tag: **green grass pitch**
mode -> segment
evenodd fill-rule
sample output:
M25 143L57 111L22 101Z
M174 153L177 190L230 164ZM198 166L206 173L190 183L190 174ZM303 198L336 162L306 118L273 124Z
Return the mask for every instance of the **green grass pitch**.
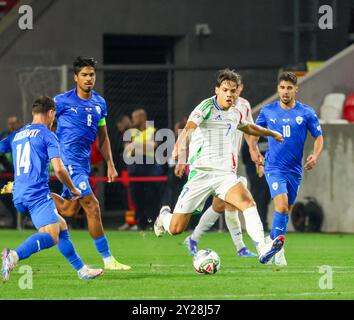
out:
M256 258L240 258L235 255L235 250L229 234L213 232L209 233L200 241L199 248L211 248L221 256L221 267L218 273L211 275L199 275L193 270L191 258L182 244L187 233L174 237L167 235L159 239L151 232L123 232L109 231L107 233L112 253L122 262L132 266L132 271L106 271L102 277L89 281L78 280L77 275L55 247L39 253L24 261L13 271L9 282L0 284L0 299L87 299L148 300L170 299L174 300L267 299L354 299L354 257L353 253L354 235L298 234L287 234L286 247L287 267L277 271L274 267L261 265ZM71 237L80 255L88 265L97 267L101 266L101 260L87 231L71 231ZM32 231L19 232L2 230L0 234L0 247L17 247ZM21 290L18 285L24 275L18 272L23 265L30 265L33 271L33 288L29 290ZM324 265L331 266L333 289L320 289L320 283L327 284L331 274L320 273L319 268ZM245 236L246 243L252 248L251 240Z

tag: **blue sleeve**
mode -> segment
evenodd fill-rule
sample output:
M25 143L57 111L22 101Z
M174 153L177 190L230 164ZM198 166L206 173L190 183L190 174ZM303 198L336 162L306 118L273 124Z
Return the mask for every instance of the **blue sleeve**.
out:
M103 98L102 110L101 117L101 119L106 118L108 114L107 111L107 107L106 102Z
M261 109L261 110L256 121L256 125L258 125L262 127L267 128L267 120L265 116L264 109Z
M55 96L53 100L54 100L56 107L56 117L59 117L63 111L64 109L64 105L61 98L59 97L61 96Z
M310 109L310 111L308 115L307 116L307 128L310 132L313 137L316 138L321 135L322 135L322 129L318 119L317 115L313 109Z
M47 152L49 159L58 158L60 158L60 148L57 136L52 132L49 131L47 135L46 133L46 142Z
M0 142L0 152L5 153L12 152L11 143L13 139L13 135L14 134L10 135L1 141Z

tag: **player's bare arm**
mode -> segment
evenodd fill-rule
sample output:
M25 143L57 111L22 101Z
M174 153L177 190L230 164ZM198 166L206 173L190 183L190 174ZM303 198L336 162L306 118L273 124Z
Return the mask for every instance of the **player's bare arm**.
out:
M270 136L274 138L276 140L282 143L283 142L283 138L281 134L275 131L253 124L248 124L245 126L238 129L245 133L254 136Z
M312 154L311 154L307 157L307 161L304 166L304 167L306 170L310 170L314 168L317 164L318 159L323 149L324 142L322 134L315 139L314 146L314 150Z
M112 155L111 146L110 141L108 135L107 128L105 125L99 127L98 131L99 147L100 151L104 158L107 164L107 175L108 181L109 183L114 181L114 180L118 175L117 171L116 171Z
M188 121L185 127L182 131L178 138L173 150L172 155L173 159L177 161L177 163L175 169L175 175L180 178L183 176L185 169L187 160L189 141L190 141L190 137L196 128L197 128L197 124L191 121Z

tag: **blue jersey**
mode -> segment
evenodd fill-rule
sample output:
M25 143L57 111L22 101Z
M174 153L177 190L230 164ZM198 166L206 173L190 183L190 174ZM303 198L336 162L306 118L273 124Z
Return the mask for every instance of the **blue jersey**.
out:
M257 119L256 124L281 133L284 139L282 144L270 137L268 139L268 150L266 154L265 172L278 171L286 173L290 172L302 176L302 164L303 150L307 135L308 130L314 138L322 135L322 130L315 112L312 108L297 101L295 106L288 110L281 108L279 100L263 107Z
M90 99L85 100L78 97L76 88L63 94L57 95L54 99L56 106L57 130L57 134L61 149L63 162L66 166L71 167L79 168L88 174L90 173L90 157L92 145L96 137L98 130L98 125L99 121L107 116L106 101L99 95L93 91Z
M30 202L49 195L50 191L48 183L49 179L49 163L52 158L60 158L60 149L58 140L55 134L48 129L45 124L29 124L18 131L13 133L5 139L0 142L0 152L12 152L13 156L14 174L14 178L13 199L14 203L21 203Z

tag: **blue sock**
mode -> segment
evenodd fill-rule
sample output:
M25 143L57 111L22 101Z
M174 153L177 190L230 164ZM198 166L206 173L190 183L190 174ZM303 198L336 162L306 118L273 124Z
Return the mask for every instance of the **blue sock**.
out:
M55 245L54 241L52 237L49 233L38 233L33 235L26 239L26 241L22 244L15 250L18 254L19 260L23 260L29 257L33 254L45 249L52 247Z
M272 229L270 233L270 236L273 241L277 236L286 234L287 226L288 221L289 217L287 213L280 213L275 211L274 213Z
M99 252L102 257L103 258L107 258L111 256L111 254L108 246L108 242L104 234L102 237L95 239L94 238L94 242L96 246L97 251Z
M62 255L66 258L76 271L80 270L84 265L83 261L77 253L70 239L70 236L68 230L62 230L59 235L58 248Z

